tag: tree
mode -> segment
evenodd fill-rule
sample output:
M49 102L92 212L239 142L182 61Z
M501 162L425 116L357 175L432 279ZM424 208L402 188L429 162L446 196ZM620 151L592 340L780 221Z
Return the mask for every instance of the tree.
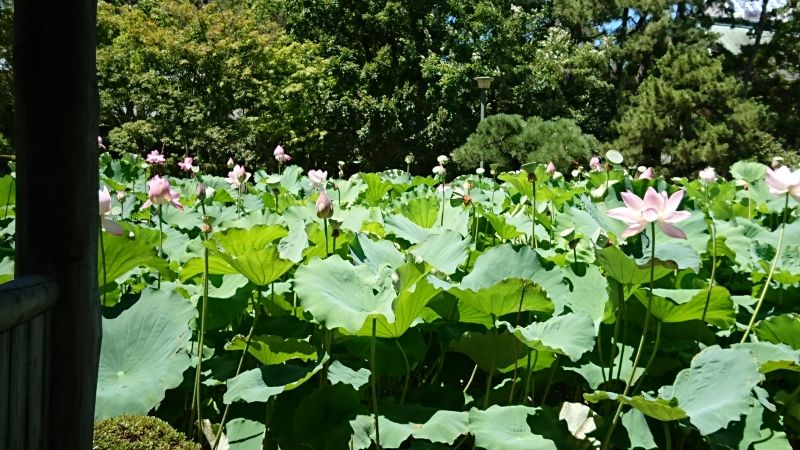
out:
M753 100L740 97L741 85L734 77L724 73L721 58L709 55L708 44L670 46L666 54L657 61L650 77L645 80L615 125L619 135L614 145L634 160L646 165L657 165L668 161L678 173L685 173L709 164L723 168L739 159L762 156L780 150L778 143L768 132L772 116L767 107Z

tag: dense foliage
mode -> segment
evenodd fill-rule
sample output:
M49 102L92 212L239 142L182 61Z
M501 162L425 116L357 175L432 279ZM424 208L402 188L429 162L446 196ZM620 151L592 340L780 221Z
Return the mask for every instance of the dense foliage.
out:
M791 449L800 431L800 319L796 308L800 247L800 172L784 167L773 171L758 163L735 163L729 182L706 170L700 180L631 178L614 155L602 169L579 173L569 180L542 165L525 165L526 171L449 178L444 157L435 177L414 177L400 171L333 176L292 165L277 173L234 166L225 178L198 170L192 161L182 161L183 178L165 177L160 155L150 155L151 165L130 154L118 159L102 156L100 210L102 227L98 259L104 319L96 409L97 420L124 414L154 414L201 440L216 440L232 448L368 448L380 437L381 448L569 449L603 445L607 448L750 448ZM3 204L1 269L5 279L13 274L14 205ZM13 179L0 177L0 201L12 197Z
M94 427L93 450L198 450L200 446L186 440L185 436L178 432L165 422L152 416L120 416L97 421Z

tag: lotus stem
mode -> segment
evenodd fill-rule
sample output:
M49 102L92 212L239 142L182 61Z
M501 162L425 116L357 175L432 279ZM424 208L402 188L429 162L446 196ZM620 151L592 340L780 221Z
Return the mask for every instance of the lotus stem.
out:
M160 203L158 206L158 212L159 234L159 251L158 256L160 260L163 256L163 225L162 206ZM158 273L157 288L160 289L161 279L161 272L159 269Z
M442 209L441 213L440 226L443 226L445 210L445 189L446 191L445 184L445 179L446 178L442 177L442 185L441 183L442 189Z
M612 340L612 347L611 354L609 360L609 365L608 380L611 380L613 377L613 371L615 363L620 323L622 320L621 314L616 318ZM624 304L624 298L623 287L622 283L617 283L619 284L619 288L617 290L619 294L619 304L618 311L622 311Z
M200 320L200 325L198 342L197 361L194 385L194 394L193 403L196 405L198 436L202 436L202 420L200 384L202 372L202 361L204 341L205 325L208 295L209 256L209 252L208 248L204 248L204 262L203 285L203 293Z
M715 274L717 263L716 233L715 225L712 217L711 226L712 252L712 265L711 272L706 300L701 318L701 321L705 322L705 319L710 302L710 299L714 285L715 281Z
M326 259L329 255L328 244L328 219L323 219L324 229L324 233L325 251Z
M400 400L400 405L403 405L409 388L411 372L409 361L405 352L402 346L396 338L394 341L401 355L405 365L406 369L406 374L403 387L402 394Z
M514 346L514 367L512 377L512 384L510 390L508 403L510 404L513 402L513 398L517 381L518 364L519 354L519 339L515 339ZM525 292L527 287L527 283L525 283L522 288L519 303L518 309L516 317L516 322L515 327L519 327Z
M532 384L532 374L536 369L536 365L538 361L538 355L539 357L538 349L532 349L535 354L533 364L531 364L530 353L528 354L527 363L527 372L524 392L523 393L523 403L527 400L529 392L531 398L529 403L533 405L534 391Z
M4 214L3 219L7 218L8 214L8 211L12 193L12 189L15 183L15 178L12 177L11 182L12 186L9 189L4 210Z
M651 251L650 266L650 280L648 294L648 301L643 330L637 350L635 355L631 373L626 383L622 396L627 396L630 390L642 352L647 334L650 322L654 283L655 253L655 222L652 221L650 229ZM607 450L610 443L611 437L618 421L623 405L624 404L620 401L613 417L612 422L605 437L602 450ZM640 376L643 378L646 372L646 367ZM655 354L656 347L652 350Z
M559 360L557 355L555 361L551 368L551 372L542 398L541 405L544 406L554 379L555 373L559 365Z
M531 240L533 248L536 249L537 247L537 243L535 237L536 210L537 209L536 194L536 181L534 180L532 184L533 186L532 212L531 215L532 222L531 229Z
M463 393L466 394L473 381L476 374L478 367L477 363L475 365L470 376L466 385L463 390Z
M376 334L377 318L373 318L372 321L371 346L371 356L370 360L371 364L372 375L371 385L373 409L374 421L376 437L375 436L376 450L381 450L380 442L379 419L377 384L376 359Z
M759 312L773 276L781 251L782 243L786 226L786 222L788 218L788 208L789 194L786 192L785 199L785 203L783 215L783 222L781 225L781 232L780 232L775 255L771 264L770 270L760 297L757 303L750 321L741 339L740 343L745 343L748 336L754 325L756 319Z
M103 233L102 226L99 230L99 242L101 258L102 275L103 285L103 291L102 304L105 308L107 305L107 291L106 287L107 285L106 262L104 244Z

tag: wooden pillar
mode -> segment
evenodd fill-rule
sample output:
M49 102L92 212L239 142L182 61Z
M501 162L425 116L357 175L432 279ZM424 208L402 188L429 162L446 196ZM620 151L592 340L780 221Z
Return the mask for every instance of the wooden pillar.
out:
M96 30L96 0L19 0L15 2L14 57L16 100L17 208L16 231L16 276L36 273L51 276L59 285L59 295L51 315L49 330L50 358L48 362L49 394L49 412L43 420L46 449L92 449L92 432L101 332L99 302L97 292L98 159L97 140L98 101L95 64Z

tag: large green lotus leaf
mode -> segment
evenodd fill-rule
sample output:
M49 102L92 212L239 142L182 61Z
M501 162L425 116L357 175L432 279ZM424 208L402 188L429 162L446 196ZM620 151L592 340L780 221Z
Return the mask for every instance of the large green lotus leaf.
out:
M728 290L720 286L714 286L711 290L711 294L708 298L708 289L655 289L650 310L653 315L664 323L676 323L702 319L707 297L709 301L704 321L725 330L735 324L735 315L736 309ZM642 305L647 306L648 302L648 293L642 288L634 293Z
M385 195L392 189L392 182L384 181L378 174L372 173L362 173L361 177L366 186L366 190L363 193L364 198L370 206L377 206L386 201Z
M3 207L4 211L4 218L5 216L5 208L9 205L14 205L16 201L16 185L15 178L10 175L4 175L0 180L0 207ZM14 215L13 206L8 211L8 215L10 216Z
M266 366L249 370L227 380L227 390L223 397L224 404L230 404L240 400L248 403L257 402L265 402L274 396L286 391L291 390L303 384L322 368L328 357L327 353L317 365L309 367L285 364Z
M595 343L595 327L592 318L585 313L569 313L551 318L543 322L534 322L525 327L512 327L509 323L499 322L498 326L502 325L508 328L522 342L531 348L546 352L552 352L567 355L574 363L586 352L591 350Z
M528 178L528 174L521 170L518 174L504 173L498 176L497 178L510 184L520 195L525 197L529 200L533 198L533 184Z
M368 317L374 316L378 317L383 316L389 324L395 321L395 315L392 307L396 294L393 287L392 277L393 271L389 266L382 266L377 273L366 265L354 266L337 255L324 259L315 259L306 265L298 268L295 274L295 291L301 301L301 306L329 329L343 328L352 333L358 332L363 326Z
M741 179L751 184L764 179L768 168L766 165L757 162L747 161L738 161L729 168L732 176L737 179Z
M153 290L148 288L144 290L136 303L114 319L103 319L103 339L101 344L95 414L95 420L126 414L144 415L159 404L164 397L166 390L176 387L183 381L183 373L191 364L191 359L186 350L192 334L189 324L196 314L195 306L175 292Z
M369 265L374 271L378 271L381 265L387 264L395 270L405 262L405 258L402 252L396 248L392 241L384 240L373 241L364 233L357 234L357 241L350 248L351 255L353 260L362 263Z
M617 247L611 246L602 249L597 252L596 257L597 262L602 266L607 275L624 284L641 284L648 283L650 279L650 266L640 267L633 258L626 255ZM673 272L673 269L663 265L657 264L654 269L654 280L659 279Z
M512 334L508 333L489 333L467 332L457 340L451 342L451 350L465 354L471 358L479 367L487 373L496 369L506 367L513 364L519 356L519 351L515 352L515 344L516 340Z
M236 418L226 423L225 428L225 436L228 442L228 450L261 450L263 445L263 439L266 431L266 427L263 423L242 418ZM221 444L218 448L222 448Z
M566 267L562 270L566 280L570 283L572 290L568 297L567 304L572 312L583 312L589 315L593 320L595 325L599 325L602 321L605 315L606 304L609 298L608 289L608 281L596 265L587 265L582 273L576 273L571 266Z
M291 165L282 170L280 185L287 191L296 195L303 188L303 184L300 179L304 170L300 167L295 165Z
M397 209L398 212L409 219L414 223L424 228L431 228L439 221L441 209L441 200L435 196L422 197L412 198L400 205Z
M532 372L543 370L551 367L555 362L558 356L554 353L546 352L541 352L521 347L519 353L524 355L515 362L503 367L497 367L496 370L501 373L507 373L512 372L515 370L529 370ZM529 362L530 358L530 366L528 366Z
M286 230L279 226L274 225L270 226L256 226L247 230L241 229L229 229L219 233L215 233L213 238L205 243L215 256L219 256L232 267L258 286L264 286L276 280L293 266L293 262L281 258L278 248L272 242L287 235Z
M670 242L662 243L657 242L655 249L655 256L656 264L660 264L675 270L690 269L697 273L700 269L701 261L699 254L688 244L680 240L674 240ZM638 267L648 267L648 281L649 279L650 251L648 248L643 258L636 260Z
M514 226L507 222L504 216L493 214L489 212L485 212L483 215L488 221L499 237L505 241L514 239L523 234Z
M690 367L679 372L671 389L662 388L662 396L667 399L672 398L677 399L681 408L689 417L690 421L703 436L707 435L727 426L729 422L738 420L740 416L747 413L753 400L753 390L763 378L760 372L757 358L750 352L743 349L723 349L718 346L711 346L703 350L693 358Z
M296 263L302 261L304 251L309 245L304 222L299 220L295 220L288 223L288 235L280 240L278 244L279 253L281 258Z
M454 273L459 265L467 258L470 245L470 239L463 239L459 233L449 230L444 230L437 234L431 235L422 242L414 246L410 249L410 253L427 262L440 271L449 275Z
M514 406L504 406L494 405L485 410L480 410L476 408L471 409L468 416L470 432L475 436L475 446L489 450L557 450L554 442L532 432L527 422L528 416L536 414L537 409L518 405Z
M747 350L754 354L758 361L761 373L766 373L781 369L796 371L800 372L800 351L796 350L785 344L776 344L768 342L748 342L750 343L735 344L730 347L734 348Z
M491 248L476 259L472 272L463 278L459 286L460 290L471 290L475 292L488 288L504 280L513 279L529 280L542 287L545 293L555 304L556 314L560 311L567 302L570 293L569 288L563 281L563 274L559 268L554 267L550 270L546 270L539 261L537 253L529 247L523 247L517 251L508 243Z
M650 417L663 421L668 421L684 419L687 415L678 405L677 400L667 400L663 398L654 398L646 394L629 397L623 396L615 393L603 391L595 391L594 393L584 393L584 399L590 402L595 403L605 400L614 400L630 406Z
M392 234L397 237L405 240L412 244L417 244L424 241L429 236L435 232L434 230L422 227L413 222L405 216L398 214L391 214L384 217L384 226L387 233Z
M428 281L429 268L422 264L416 264L409 262L397 269L398 282L397 287L397 296L392 305L395 320L391 321L385 316L378 316L376 323L376 336L383 338L397 338L401 336L410 328L421 322L421 316L428 302L441 291ZM366 321L361 329L357 334L363 336L371 336L372 330L372 321Z
M122 236L116 236L103 231L103 248L98 248L98 278L102 284L104 266L107 283L111 283L137 267L144 266L163 272L169 271L167 261L158 257L157 249L159 244L158 231L148 229L129 224L123 223L124 232ZM103 264L102 249L105 253L105 266Z
M412 432L413 424L403 424L394 422L383 416L378 416L379 421L381 448L392 449L400 448L404 441L410 437ZM369 449L376 436L374 424L374 417L370 415L359 415L354 419L350 421L350 425L353 431L350 448L357 450Z
M240 273L220 256L215 254L209 254L209 266L208 270L210 275L229 275L238 274ZM204 259L201 257L196 257L187 261L183 266L180 272L180 279L183 283L196 276L204 273Z
M440 410L435 412L427 422L421 425L413 427L412 436L418 439L424 439L432 442L441 443L452 445L457 438L467 433L469 429L468 420L468 413L465 411L454 411Z
M478 322L470 321L476 323L484 323L487 319L490 328L492 317L498 317L520 311L538 311L551 313L555 310L552 302L548 300L540 288L532 285L530 282L519 279L505 279L489 287L474 291L467 289L463 290L456 287L447 290L467 306L479 312L483 315ZM522 305L519 304L522 298Z
M648 424L643 414L639 411L635 409L631 409L621 415L621 422L627 431L631 449L642 448L647 449L658 448L654 440Z
M198 254L198 250L202 252L202 240L198 237L191 239L189 236L174 228L166 227L163 231L166 236L163 242L163 253L170 262L176 262L181 265Z
M328 368L327 375L328 381L333 385L340 383L352 386L353 389L358 390L369 382L370 370L363 368L356 371L348 367L337 360L332 363Z
M316 360L317 356L316 348L307 341L299 339L284 338L279 336L270 335L254 336L248 347L247 344L247 339L241 336L236 336L226 347L227 350L243 351L247 347L249 352L253 356L263 365L272 365L281 364L289 360L298 359L303 361Z
M607 381L616 379L627 382L630 378L633 368L633 359L635 351L633 347L618 343L617 348L618 350L615 357L613 371L609 374L609 367L601 367L590 361L578 367L564 367L563 370L576 372L584 378L592 389L597 389L603 383ZM632 381L636 382L644 369L643 367L638 367ZM620 355L622 356L620 368Z
M796 350L800 350L800 314L794 313L770 317L760 322L754 329L755 332L759 339L777 344L782 343L786 344Z

